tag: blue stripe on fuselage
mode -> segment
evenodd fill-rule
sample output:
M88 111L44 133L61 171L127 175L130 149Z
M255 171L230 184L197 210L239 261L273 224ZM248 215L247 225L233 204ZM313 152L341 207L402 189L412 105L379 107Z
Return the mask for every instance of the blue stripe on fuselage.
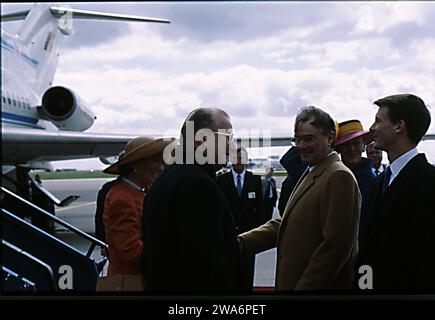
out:
M2 119L15 121L24 123L29 124L35 124L39 121L37 120L39 119L30 117L25 116L2 111L1 114Z
M15 47L14 49L14 46L2 38L1 41L1 46L6 49L10 51L14 51Z
M24 60L36 67L37 65L38 67L39 63L37 60L33 59L25 54L21 52L20 54L23 59L24 57Z

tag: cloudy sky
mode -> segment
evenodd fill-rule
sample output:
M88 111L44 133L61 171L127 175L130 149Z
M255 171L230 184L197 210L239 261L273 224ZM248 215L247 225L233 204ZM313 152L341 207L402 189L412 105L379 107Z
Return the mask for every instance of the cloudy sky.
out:
M358 118L367 129L373 122L377 107L372 104L374 100L391 94L402 93L413 93L421 97L434 110L435 103L435 2L234 2L202 3L176 2L168 3L103 2L99 3L69 3L74 8L171 19L172 24L155 24L87 21L77 20L74 24L76 33L64 40L54 84L70 87L89 103L98 118L90 131L101 133L122 133L137 134L178 132L182 122L189 111L198 106L216 106L224 108L231 116L236 133L251 130L271 130L273 136L292 135L294 118L298 109L307 105L314 105L327 111L339 122ZM429 153L430 162L435 162L435 142L423 142L418 150ZM30 8L30 4L2 4L2 13ZM1 24L5 30L15 34L19 23ZM282 154L286 149L274 148L273 154ZM428 132L435 133L435 119ZM104 167L95 161L92 166ZM258 155L258 150L252 150L252 155Z

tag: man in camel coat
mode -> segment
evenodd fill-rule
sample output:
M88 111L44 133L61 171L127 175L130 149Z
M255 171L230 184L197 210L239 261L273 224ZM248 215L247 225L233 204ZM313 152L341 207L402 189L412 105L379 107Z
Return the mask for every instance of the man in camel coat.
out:
M361 202L361 195L354 175L340 160L338 155L331 148L336 132L334 121L326 112L314 107L306 107L299 112L295 124L295 142L304 163L309 167L299 180L288 202L282 219L272 220L260 227L240 235L239 244L242 252L257 253L277 246L276 291L352 289L353 271L358 249L357 234Z

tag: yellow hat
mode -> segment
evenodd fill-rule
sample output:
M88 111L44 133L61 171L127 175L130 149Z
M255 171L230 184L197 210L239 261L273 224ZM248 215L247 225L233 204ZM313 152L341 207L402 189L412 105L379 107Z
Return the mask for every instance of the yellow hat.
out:
M359 120L350 120L338 124L337 138L336 139L335 145L339 145L358 137L363 137L365 144L369 143L372 139L370 131L364 131L362 124Z

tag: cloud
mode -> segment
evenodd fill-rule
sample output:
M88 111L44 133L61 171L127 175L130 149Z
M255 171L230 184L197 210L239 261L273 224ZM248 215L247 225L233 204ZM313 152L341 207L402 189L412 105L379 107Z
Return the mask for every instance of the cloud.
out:
M376 109L372 104L374 100L382 96L399 92L403 89L417 93L431 92L427 75L413 75L413 83L409 82L406 72L396 69L385 71L362 69L350 74L327 68L316 68L301 70L271 70L242 65L223 70L206 73L194 73L170 76L162 72L149 71L144 69L128 69L108 68L97 73L92 71L75 73L63 73L63 77L89 101L93 103L101 124L95 126L94 130L107 127L110 133L117 128L128 128L129 132L147 132L179 127L189 111L198 106L217 106L228 110L239 128L250 128L271 129L278 134L288 131L293 125L288 121L300 108L310 104L323 108L340 121L355 118L361 119L367 126L373 119ZM130 123L133 118L137 126Z
M434 4L421 2L347 2L343 3L279 2L227 2L187 3L172 2L168 3L78 3L70 6L86 9L166 18L172 21L170 25L106 22L76 21L76 34L68 38L62 50L55 82L72 88L88 101L98 118L92 132L127 133L159 133L171 129L177 132L189 111L199 106L219 106L229 111L236 130L270 129L277 135L292 133L294 117L301 107L312 104L328 111L337 121L359 118L367 129L372 122L377 109L372 102L378 98L401 92L410 92L421 96L428 105L435 106L435 65ZM435 132L434 120L429 131Z

